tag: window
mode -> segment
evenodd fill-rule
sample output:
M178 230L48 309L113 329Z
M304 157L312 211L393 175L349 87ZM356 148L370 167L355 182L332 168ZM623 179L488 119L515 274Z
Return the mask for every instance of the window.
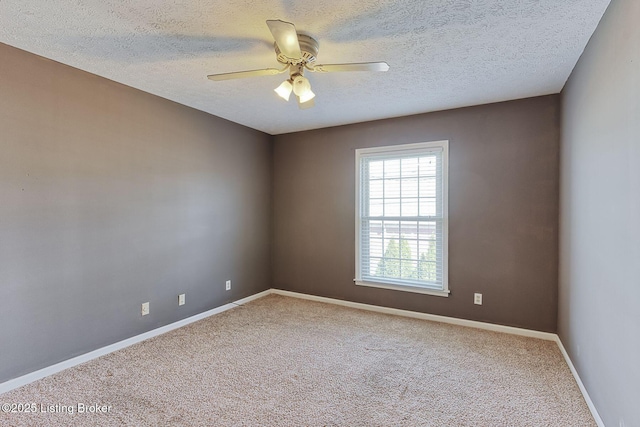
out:
M356 150L356 284L443 296L449 295L447 275L447 247L448 141L422 143L362 149Z

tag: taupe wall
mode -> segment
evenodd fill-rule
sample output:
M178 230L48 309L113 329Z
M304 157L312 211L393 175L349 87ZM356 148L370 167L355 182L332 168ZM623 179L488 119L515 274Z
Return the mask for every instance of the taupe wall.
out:
M43 58L0 44L0 253L0 382L261 291L270 287L271 137L226 121ZM150 301L151 315L140 316L140 303ZM186 293L186 306L177 307L177 294ZM224 280L232 278L233 290L225 293Z
M555 332L557 311L559 100L557 95L277 136L274 145L273 285L278 288L347 300L547 331ZM451 294L448 298L364 287L354 285L354 238L355 234L354 153L355 148L437 140L450 140L450 184L449 269ZM484 306L473 305L473 292L484 293Z
M559 335L606 426L640 426L640 123L640 3L636 0L613 0L564 89L562 95L560 280L559 289Z

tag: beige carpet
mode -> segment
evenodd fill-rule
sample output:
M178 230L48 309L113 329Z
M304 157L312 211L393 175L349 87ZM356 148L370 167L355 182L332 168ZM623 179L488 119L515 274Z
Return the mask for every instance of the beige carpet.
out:
M39 412L42 404L50 413L0 413L0 426L128 425L133 426L532 426L594 426L594 422L574 380L555 343L533 339L375 313L272 295L65 371L0 396L0 403L35 403ZM85 411L95 404L112 406L108 413L77 413L78 402L86 405ZM75 413L60 412L71 406Z

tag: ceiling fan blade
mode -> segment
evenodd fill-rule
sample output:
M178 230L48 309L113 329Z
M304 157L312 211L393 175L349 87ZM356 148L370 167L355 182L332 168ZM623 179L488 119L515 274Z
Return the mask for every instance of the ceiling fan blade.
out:
M314 99L312 99L303 103L300 102L300 97L296 97L298 102L298 107L301 109L308 109L314 107L315 105Z
M271 32L278 47L283 55L292 60L298 60L302 58L302 55L295 26L291 23L279 20L267 20L266 22Z
M214 81L220 81L234 79L238 79L250 77L281 74L284 71L282 70L270 68L266 69L245 71L226 73L208 75L207 78Z
M368 63L360 63L338 64L333 64L317 65L313 66L310 70L314 72L335 72L358 71L378 71L385 72L389 70L389 65L385 62L370 62Z

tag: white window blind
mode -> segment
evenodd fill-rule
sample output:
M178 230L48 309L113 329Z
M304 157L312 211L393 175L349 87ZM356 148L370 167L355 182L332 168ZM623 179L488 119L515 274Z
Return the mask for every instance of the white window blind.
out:
M441 295L448 295L447 269L447 192L448 141L433 142L356 150L357 188L356 235L356 284L381 287Z

